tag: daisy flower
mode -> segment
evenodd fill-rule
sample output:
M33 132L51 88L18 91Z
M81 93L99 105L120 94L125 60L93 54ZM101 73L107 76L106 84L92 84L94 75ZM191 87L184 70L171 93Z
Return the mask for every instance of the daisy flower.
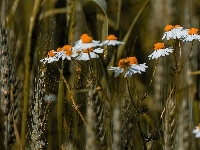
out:
M116 36L111 34L112 35L110 35L106 38L108 39L104 41L100 44L103 45L113 45L113 46L117 45L124 44L124 42L118 41L117 42L117 37Z
M93 40L92 37L88 36L87 34L83 34L80 38L80 41L79 39L76 43L75 41L75 47L74 45L73 50L79 50L88 49L88 48L100 46L99 41Z
M51 63L55 61L58 61L60 57L59 58L59 53L55 52L57 51L52 50L51 49L48 53L47 57L43 59L40 60L41 63L42 61L45 65L46 61L47 63Z
M179 25L175 25L173 31L173 39L181 39L185 38L188 31L188 29L182 29L184 28Z
M171 39L173 36L173 30L174 26L172 25L167 25L165 28L165 32L162 38L162 40L165 38L167 38L167 40Z
M198 127L197 125L193 131L193 134L195 134L195 137L198 138L200 137L200 124Z
M131 77L133 73L134 74L138 73L141 74L142 72L146 72L146 68L148 68L148 66L146 66L146 63L140 64L138 64L138 62L136 58L137 57L129 57L125 59L120 59L118 65L118 67L112 67L112 66L108 69L115 72L115 77L119 76L121 73L125 73L124 75L124 79L126 77Z
M161 56L170 55L168 54L173 52L173 47L166 48L164 47L164 43L156 43L154 46L154 50L155 50L152 54L148 56L150 61L150 59L155 59L156 57L156 59Z
M181 39L185 38L188 31L187 29L182 29L184 28L179 25L174 25L176 26L171 25L167 25L165 28L165 32L162 38L162 40L166 38L167 40L172 39Z
M99 58L99 56L95 53L101 54L99 53L103 53L103 49L99 48L96 49L90 48L86 49L85 49L81 51L79 55L76 59L77 60L85 60L86 61L91 59L89 58Z
M58 47L57 52L59 52L59 58L63 58L61 59L63 60L67 58L69 60L71 60L71 57L76 57L78 55L73 49L72 51L72 46L70 45L65 45L61 48L59 48Z
M200 40L200 35L198 35L198 29L194 28L190 28L186 34L185 33L185 38L182 40L187 42L188 40L189 42L195 40Z

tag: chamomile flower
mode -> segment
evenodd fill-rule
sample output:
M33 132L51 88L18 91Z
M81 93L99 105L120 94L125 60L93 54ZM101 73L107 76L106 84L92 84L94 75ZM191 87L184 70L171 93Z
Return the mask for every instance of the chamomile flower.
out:
M165 48L164 43L156 43L154 46L154 52L150 55L148 56L150 61L150 59L156 59L161 56L170 55L168 54L173 52L173 47Z
M101 54L99 53L103 53L103 49L99 48L96 49L90 48L86 49L85 49L81 51L79 55L76 59L77 60L82 60L86 61L91 59L94 58L99 58L99 56L95 53Z
M88 48L100 46L99 42L101 41L99 41L93 40L92 37L88 36L87 34L83 34L80 38L82 38L76 42L75 43L75 47L74 45L73 50L79 50L88 49Z
M162 40L165 38L168 40L172 38L173 36L173 30L174 26L172 25L167 25L165 28L165 32L162 38Z
M200 124L198 127L197 125L193 131L193 135L194 133L196 138L200 138Z
M107 37L107 40L104 41L100 44L103 45L114 45L112 46L124 44L124 42L118 41L117 42L117 37L114 35L112 34Z
M47 57L43 59L42 59L39 61L45 63L43 64L47 63L51 63L55 61L58 61L60 57L59 56L59 55L56 51L52 50L51 49L48 53Z
M186 34L185 32L185 38L182 40L187 42L190 41L188 42L195 40L199 40L200 42L200 35L198 35L198 29L194 28L190 28Z
M182 39L186 37L186 33L188 32L188 29L182 29L184 28L179 25L175 25L173 31L173 39Z
M184 28L179 25L174 25L176 26L171 25L167 25L165 28L165 32L162 38L162 40L166 38L167 40L172 39L181 39L185 38L188 31L187 29L182 29Z
M108 69L115 72L115 77L119 76L121 73L125 73L124 75L124 79L126 77L131 77L133 73L134 74L138 73L141 74L142 72L146 72L146 68L148 68L148 66L146 66L146 63L140 64L138 64L138 62L136 58L137 57L129 57L125 59L120 59L118 65L118 67L112 67L112 66Z
M65 45L61 48L59 48L58 47L57 52L59 52L59 57L63 59L62 60L66 59L67 58L69 60L71 60L71 57L76 57L78 55L73 49L72 51L72 46L70 45Z

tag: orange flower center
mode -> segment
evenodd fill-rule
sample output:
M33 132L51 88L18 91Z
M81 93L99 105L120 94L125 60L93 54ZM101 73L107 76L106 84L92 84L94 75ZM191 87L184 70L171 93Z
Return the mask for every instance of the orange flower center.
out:
M194 28L190 28L192 29L189 29L188 33L189 35L198 34L198 29Z
M72 51L73 50L69 49L65 51L65 53L67 56L71 56L72 55Z
M93 52L93 48L90 48L82 50L83 53L86 53Z
M165 30L166 32L171 30L175 27L171 25L167 25L165 28Z
M54 53L54 50L51 50L49 51L47 56L50 57L52 57L56 55L56 53Z
M62 48L62 50L67 51L67 50L71 50L72 46L70 45L64 45Z
M174 28L182 27L180 25L175 25Z
M133 57L127 57L127 59L120 59L118 65L118 67L123 68L125 68L125 66L129 66L133 64L138 64L138 62L135 56Z
M133 57L128 57L127 60L129 60L129 65L136 64L138 64L138 62L135 56Z
M154 45L154 50L157 50L165 48L164 45L164 43L157 43L155 44Z
M85 36L80 39L82 39L82 43L91 43L92 41L92 37L88 36Z
M117 37L114 35L112 34L108 36L107 39L108 40L117 40Z
M125 67L125 60L127 59L120 59L118 65L118 67L123 68Z
M85 37L89 37L88 34L82 34L80 38L81 38L81 39Z
M57 48L57 52L60 52L62 50L59 46L59 48Z

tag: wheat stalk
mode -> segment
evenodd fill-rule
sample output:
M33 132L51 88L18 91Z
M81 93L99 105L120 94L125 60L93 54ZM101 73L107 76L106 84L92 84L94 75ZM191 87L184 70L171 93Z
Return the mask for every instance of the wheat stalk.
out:
M175 143L174 142L175 126L175 103L173 99L170 99L169 102L166 107L166 114L164 120L165 120L164 129L164 134L165 132L164 136L165 134L164 139L165 143L164 144L164 149L169 150L173 150L174 148Z

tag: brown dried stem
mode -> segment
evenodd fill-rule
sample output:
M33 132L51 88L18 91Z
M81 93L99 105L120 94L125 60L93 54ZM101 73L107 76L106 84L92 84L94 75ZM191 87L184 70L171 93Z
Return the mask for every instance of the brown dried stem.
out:
M62 74L61 77L61 78L64 82L66 86L70 96L70 98L74 107L79 114L85 125L87 126L87 124L82 114L79 109L79 107L76 103L74 98L72 94L72 89L71 91L70 86ZM60 74L61 73L61 69L59 69Z

